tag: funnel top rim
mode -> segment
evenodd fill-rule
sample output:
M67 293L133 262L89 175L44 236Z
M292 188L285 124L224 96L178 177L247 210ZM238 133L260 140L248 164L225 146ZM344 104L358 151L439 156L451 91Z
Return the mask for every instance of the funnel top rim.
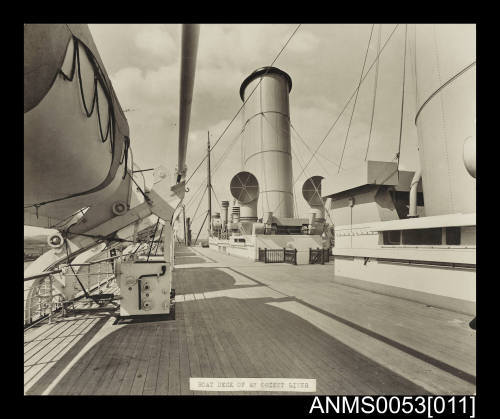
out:
M276 67L269 66L265 66L260 68L256 70L247 77L242 83L239 91L241 100L244 101L244 92L246 88L250 82L257 78L270 74L276 74L284 77L287 82L290 93L292 86L292 80L289 74L282 70Z

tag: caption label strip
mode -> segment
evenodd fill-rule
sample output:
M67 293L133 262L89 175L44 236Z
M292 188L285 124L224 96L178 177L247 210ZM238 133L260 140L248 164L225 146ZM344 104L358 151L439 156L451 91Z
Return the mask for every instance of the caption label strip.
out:
M279 378L196 378L190 377L190 390L195 391L228 391L257 391L261 392L265 391L274 392L316 392L316 379L301 379Z

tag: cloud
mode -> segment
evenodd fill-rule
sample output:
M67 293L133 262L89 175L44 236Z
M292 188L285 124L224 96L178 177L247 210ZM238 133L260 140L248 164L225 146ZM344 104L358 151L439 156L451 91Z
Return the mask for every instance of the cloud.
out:
M319 38L310 32L303 30L297 32L293 39L287 47L287 51L291 53L298 54L302 54L306 53L310 54L314 54L320 44Z
M149 25L140 29L140 30L135 37L135 44L140 48L157 56L170 57L175 61L179 54L180 50L179 46L172 36L164 27L164 25Z
M352 102L322 145L303 176L297 179L302 165L310 161L311 151L316 149L338 116L358 82L371 25L320 25L309 24L301 26L280 56L275 65L290 74L294 83L290 96L290 113L292 122L302 139L292 130L292 145L298 157L292 160L299 211L307 211L300 192L303 181L310 175L333 176L338 172L334 162L339 162L352 109ZM134 159L143 169L162 165L175 169L177 158L180 64L180 25L90 25L95 40L122 107L133 109L125 114L129 122ZM295 29L297 25L243 24L201 24L188 148L187 163L189 177L206 154L207 131L211 132L211 140L214 144L242 104L239 94L240 83L255 69L270 64ZM369 158L391 161L398 147L403 32L398 30L381 57L376 106ZM370 125L374 82L373 69L360 90L342 164L343 169L359 166L364 160ZM237 136L243 121L239 115L212 152L212 169L224 155L224 164L213 173L213 184L218 200L230 199L229 180L241 167L241 141ZM415 165L416 133L408 112L403 132L402 160L410 168ZM204 161L190 182L187 200L206 184L206 164ZM409 80L406 93L408 104L414 101L413 83ZM395 26L385 24L382 31L382 44ZM375 51L372 47L367 60L367 66L373 62ZM152 172L144 172L148 186L152 185ZM198 230L202 217L193 223L193 231ZM201 204L198 216L206 210L206 203ZM194 198L193 211L200 198ZM218 205L214 196L214 207Z

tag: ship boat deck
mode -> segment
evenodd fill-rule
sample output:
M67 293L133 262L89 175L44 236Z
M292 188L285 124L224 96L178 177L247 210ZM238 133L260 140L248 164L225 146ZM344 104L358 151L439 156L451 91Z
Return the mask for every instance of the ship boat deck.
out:
M189 377L274 378L316 379L316 394L473 394L475 390L476 332L469 328L470 316L334 283L332 265L309 265L263 264L225 255L210 249L178 247L176 251L173 287L176 291L175 313L171 318L128 323L116 321L117 310L82 310L68 317L55 317L50 323L46 320L24 332L24 386L26 395L178 395L201 394L294 394L278 392L211 392L190 390ZM109 292L120 292L113 283Z

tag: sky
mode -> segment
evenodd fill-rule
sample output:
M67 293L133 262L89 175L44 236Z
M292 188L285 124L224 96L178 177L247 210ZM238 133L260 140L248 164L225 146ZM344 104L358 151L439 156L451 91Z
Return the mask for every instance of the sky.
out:
M301 194L302 183L312 175L336 176L354 102L349 105L301 177L297 177L312 154L307 148L315 150L324 138L358 84L372 28L372 24L302 24L274 65L291 75L293 85L290 95L290 116L293 127L291 138L296 197L299 216L306 217L307 205ZM178 134L181 24L165 25L91 24L90 30L119 100L128 120L134 161L142 170L162 165L172 170L176 167ZM271 64L298 24L202 24L200 30L200 36L193 97L187 158L188 178L206 154L208 131L213 145L217 141L242 104L239 94L240 83L256 69ZM400 124L404 53L405 25L399 25L380 57L376 99L368 160L393 161L398 149ZM241 113L231 125L212 152L213 211L220 211L218 201L231 199L228 181L242 168L240 131L244 123ZM374 65L360 88L342 163L342 170L358 167L364 162L368 142L374 94L375 70ZM407 51L404 111L400 164L400 170L414 170L417 162L417 141L413 117L416 107L411 43L407 43ZM193 218L202 193L195 194L206 182L206 166L204 162L189 183L190 192L186 194L187 215ZM375 25L373 30L366 61L365 74L376 57L379 32L382 46L397 25L393 24ZM207 208L205 195L192 224L193 235L197 235ZM152 172L145 172L146 185L151 188L153 179ZM199 237L206 237L205 228Z

